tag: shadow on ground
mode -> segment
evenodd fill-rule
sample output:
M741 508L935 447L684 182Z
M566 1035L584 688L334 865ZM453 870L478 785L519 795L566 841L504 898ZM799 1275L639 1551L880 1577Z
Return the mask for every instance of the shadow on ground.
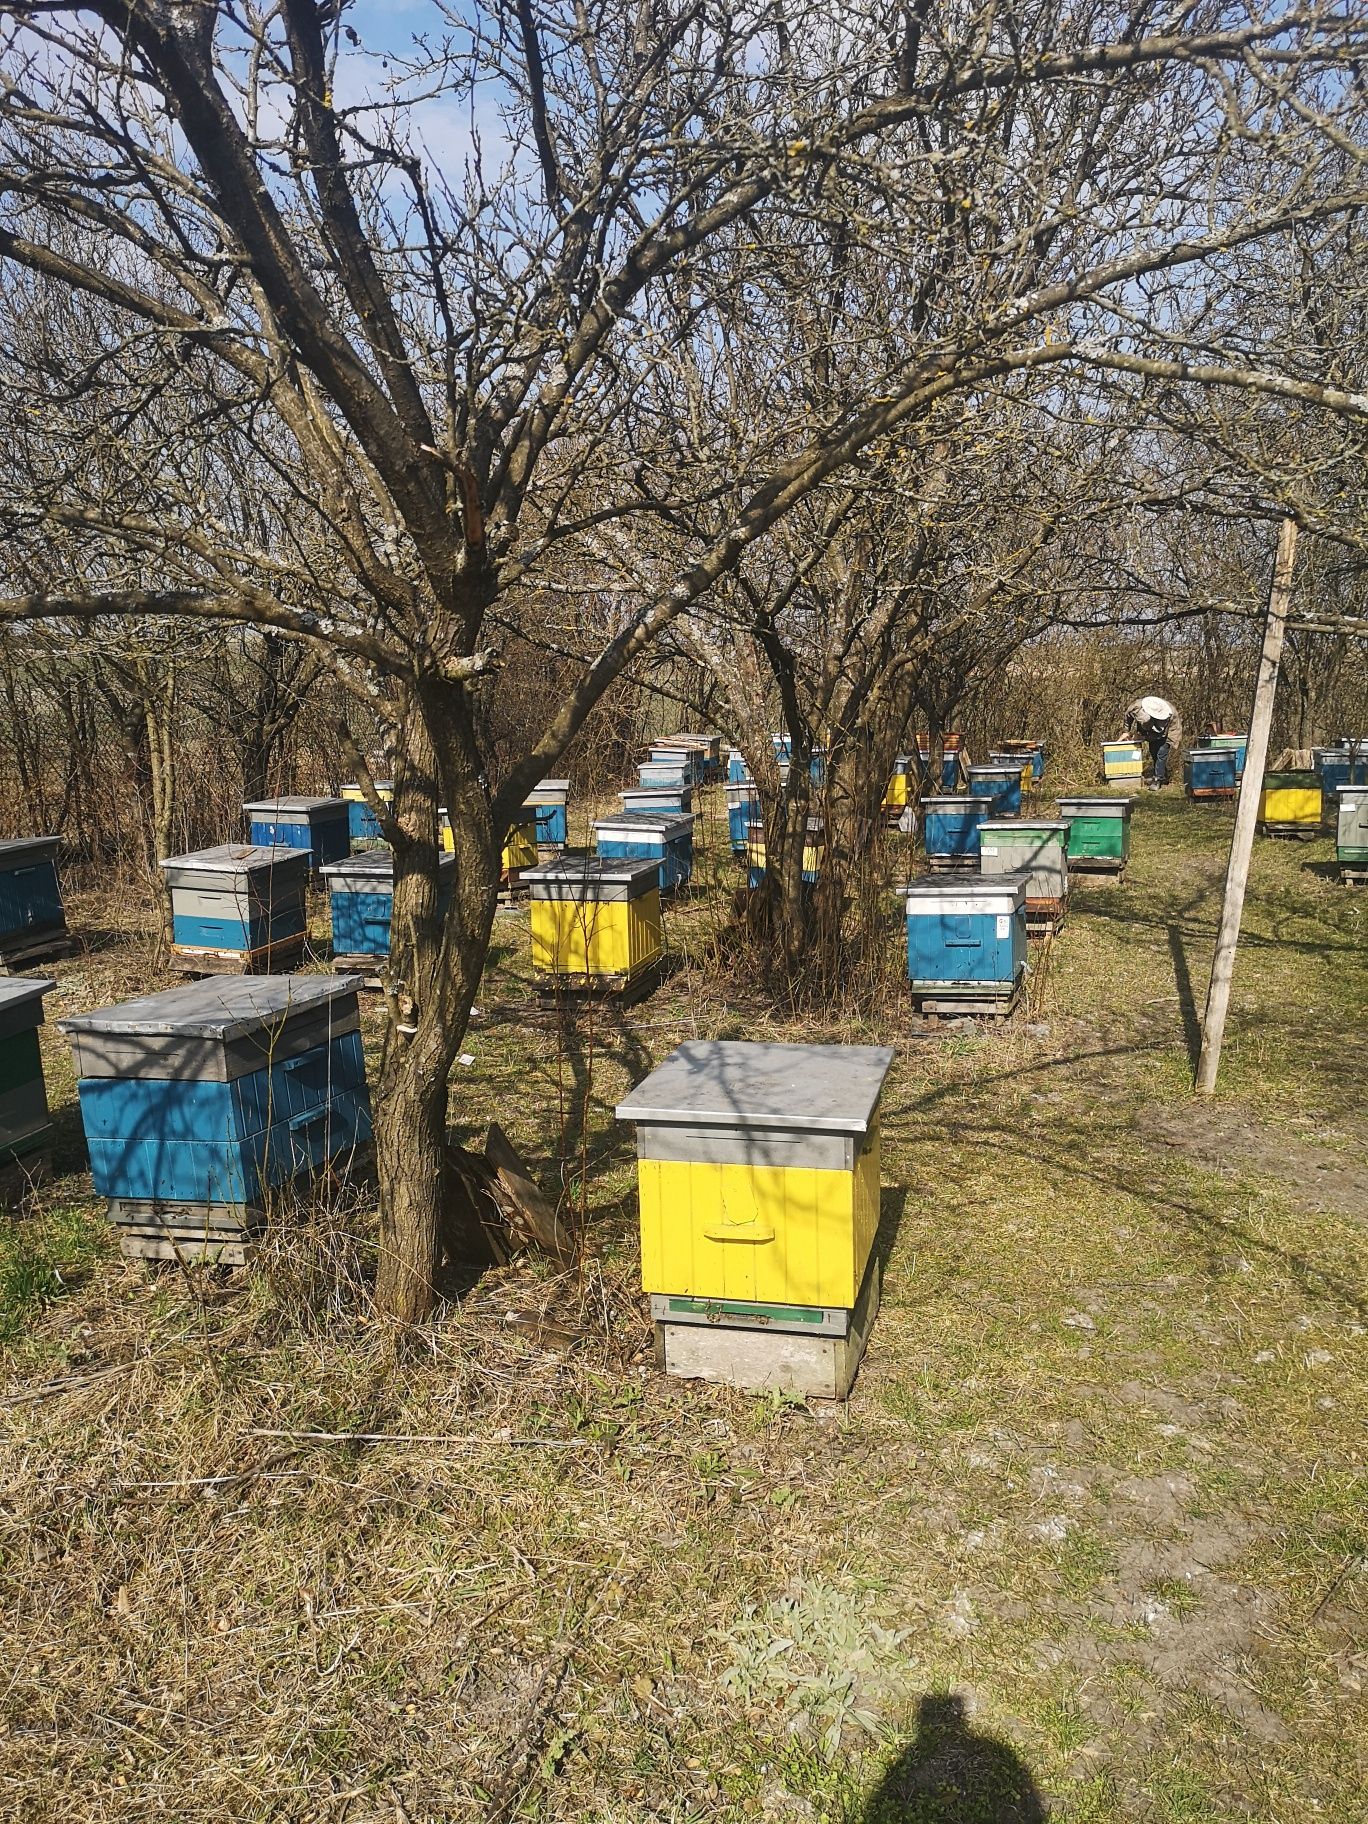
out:
M997 1738L977 1732L969 1726L963 1699L954 1695L926 1695L919 1705L916 1735L885 1771L862 1812L862 1824L1046 1824L1049 1812L1031 1774L1016 1752Z

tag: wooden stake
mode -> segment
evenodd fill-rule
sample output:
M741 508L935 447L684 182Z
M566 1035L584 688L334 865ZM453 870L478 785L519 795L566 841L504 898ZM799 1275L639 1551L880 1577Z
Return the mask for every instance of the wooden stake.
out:
M1231 846L1220 927L1212 966L1195 1087L1198 1093L1211 1094L1215 1089L1267 757L1273 710L1289 604L1298 533L1296 522L1287 517L1281 524L1240 791Z

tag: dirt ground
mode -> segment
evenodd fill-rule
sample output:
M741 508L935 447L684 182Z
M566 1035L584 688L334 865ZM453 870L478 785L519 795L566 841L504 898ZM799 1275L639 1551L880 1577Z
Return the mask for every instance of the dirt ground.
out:
M83 1173L69 1062L51 1027L44 1045L59 1124L58 1177L0 1244L0 1816L39 1820L699 1820L755 1817L804 1824L994 1824L1038 1819L1357 1824L1368 1788L1368 1518L1363 1035L1368 1031L1368 900L1329 879L1329 844L1258 846L1219 1097L1196 1105L1188 1085L1229 833L1229 814L1160 795L1137 804L1128 879L1080 883L1064 933L1035 958L1029 1011L1005 1028L922 1031L891 982L879 1017L797 1029L727 973L722 809L708 805L706 889L670 915L671 941L690 964L639 1008L562 1030L531 1013L523 915L503 917L454 1115L473 1134L495 1110L549 1189L586 1211L591 1257L577 1277L522 1262L468 1290L401 1362L366 1302L373 1215L365 1191L285 1223L252 1273L154 1274L117 1259ZM636 1271L631 1140L611 1118L618 1094L683 1037L714 1034L889 1041L898 1049L884 1114L884 1302L851 1401L832 1407L671 1382L656 1372ZM65 966L49 1018L148 986L143 912L76 904L100 945Z

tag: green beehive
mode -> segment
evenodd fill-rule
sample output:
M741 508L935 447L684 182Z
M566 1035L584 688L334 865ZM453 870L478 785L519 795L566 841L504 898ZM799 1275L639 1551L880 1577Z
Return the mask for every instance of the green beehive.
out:
M979 824L981 872L986 876L1019 875L1026 881L1026 908L1028 932L1040 936L1058 929L1064 921L1069 887L1068 862L1068 825L1063 821L1039 819L990 819Z
M46 1164L51 1129L37 1029L43 1022L43 997L57 985L51 979L21 976L0 981L0 1202L22 1194L28 1183L41 1173Z
M1128 862L1130 851L1130 830L1133 799L1117 796L1078 796L1058 799L1060 818L1068 825L1068 865L1070 870L1122 874Z
M1368 784L1340 785L1337 791L1337 856L1341 877L1347 882L1368 883Z

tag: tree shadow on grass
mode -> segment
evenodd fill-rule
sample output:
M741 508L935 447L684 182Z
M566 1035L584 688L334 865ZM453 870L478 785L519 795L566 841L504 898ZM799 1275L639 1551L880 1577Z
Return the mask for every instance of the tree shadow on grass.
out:
M1169 923L1166 928L1169 948L1172 959L1186 1046L1191 1067L1195 1071L1199 1060L1202 1041L1202 1023L1198 1016L1192 979L1184 945L1184 935L1179 924Z
M969 1725L962 1697L929 1693L919 1704L916 1735L884 1772L861 1814L862 1824L1045 1824L1050 1814L1031 1774L1014 1750L994 1737L976 1732Z

